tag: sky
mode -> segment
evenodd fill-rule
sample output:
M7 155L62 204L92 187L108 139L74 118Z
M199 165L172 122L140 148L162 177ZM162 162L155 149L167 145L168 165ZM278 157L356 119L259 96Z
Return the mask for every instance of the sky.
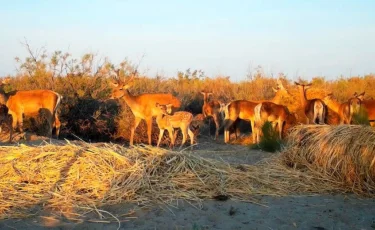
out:
M33 50L44 46L50 52L60 50L71 53L75 57L79 57L88 52L95 52L117 64L125 58L137 61L144 55L140 68L152 76L158 73L167 76L175 76L177 72L189 69L202 69L210 78L219 75L230 76L232 80L244 80L247 73L259 65L263 67L266 73L276 75L282 71L290 80L299 77L310 79L315 76L324 76L328 79L334 79L341 75L348 76L375 73L375 0L312 0L308 1L296 0L230 0L191 0L187 1L177 0L66 0L62 1L46 0L27 0L10 1L0 0L0 51L0 76L15 74L15 57L25 58L27 53L21 42L26 38Z

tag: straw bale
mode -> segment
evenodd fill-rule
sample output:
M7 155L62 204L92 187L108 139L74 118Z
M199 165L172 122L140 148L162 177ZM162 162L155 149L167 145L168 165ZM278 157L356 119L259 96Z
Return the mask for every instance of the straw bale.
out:
M357 193L374 193L375 189L375 132L373 128L369 126L351 125L340 125L336 126L320 125L306 125L304 126L296 126L290 133L288 139L288 145L282 156L286 164L300 168L306 168L323 173L333 178L337 181L343 183Z

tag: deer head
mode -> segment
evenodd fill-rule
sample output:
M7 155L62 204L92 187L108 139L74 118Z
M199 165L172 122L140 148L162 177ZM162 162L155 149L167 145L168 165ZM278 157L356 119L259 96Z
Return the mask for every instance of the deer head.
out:
M136 75L132 74L132 76L126 82L120 79L120 69L116 69L118 70L115 70L115 75L111 77L113 78L112 84L113 88L112 93L110 98L113 99L117 99L122 97L126 94L128 89L134 84L134 76Z
M154 105L161 111L159 112L165 115L171 114L172 112L172 106L174 105L170 104L162 105L163 104L157 103Z
M362 101L364 100L364 98L365 92L360 93L362 94L357 94L357 93L356 91L353 95L353 97L357 98Z

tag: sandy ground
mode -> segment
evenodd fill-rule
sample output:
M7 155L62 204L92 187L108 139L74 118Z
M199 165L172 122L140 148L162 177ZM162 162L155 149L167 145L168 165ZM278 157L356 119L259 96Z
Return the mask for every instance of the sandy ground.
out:
M361 199L353 195L346 196L338 195L318 195L320 196L278 197L263 196L259 198L262 205L241 202L233 200L221 201L207 200L202 202L202 207L196 207L181 201L174 203L175 207L159 205L144 207L129 203L115 205L100 208L117 216L131 212L131 215L121 217L120 229L189 229L193 230L214 229L314 229L319 230L330 229L375 229L375 199ZM193 152L203 157L217 159L236 164L253 164L273 154L255 150L250 150L247 146L223 144L222 140L215 141L208 137L202 135L199 139L199 144ZM25 219L12 219L0 221L0 229L117 229L119 226L117 222L105 223L90 222L76 223L61 219L58 221L42 218L43 215L47 216L50 214L41 212L38 216ZM25 144L40 145L43 141L36 137L33 137ZM98 220L98 215L92 214L92 220ZM63 141L54 140L51 142L63 144Z

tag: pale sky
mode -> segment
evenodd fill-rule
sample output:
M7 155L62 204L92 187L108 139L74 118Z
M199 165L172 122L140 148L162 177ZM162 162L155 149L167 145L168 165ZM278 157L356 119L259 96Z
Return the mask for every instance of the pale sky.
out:
M0 50L0 76L15 73L15 56L24 58L27 53L25 49L20 43L25 36L34 50L44 45L50 53L56 50L68 51L76 58L88 52L97 52L103 57L108 56L115 64L125 58L136 61L145 53L140 69L149 69L148 74L153 77L157 71L167 76L175 76L178 70L203 69L208 76L229 75L234 80L244 79L249 68L259 65L263 66L268 74L283 72L292 80L298 75L306 79L319 75L325 76L329 79L333 79L340 75L362 75L375 72L375 0L313 0L309 1L297 0L281 0L277 1L263 0L233 0L229 1L215 0L191 0L187 1L171 0L124 0L88 1L68 0L60 1L34 0L0 1Z

